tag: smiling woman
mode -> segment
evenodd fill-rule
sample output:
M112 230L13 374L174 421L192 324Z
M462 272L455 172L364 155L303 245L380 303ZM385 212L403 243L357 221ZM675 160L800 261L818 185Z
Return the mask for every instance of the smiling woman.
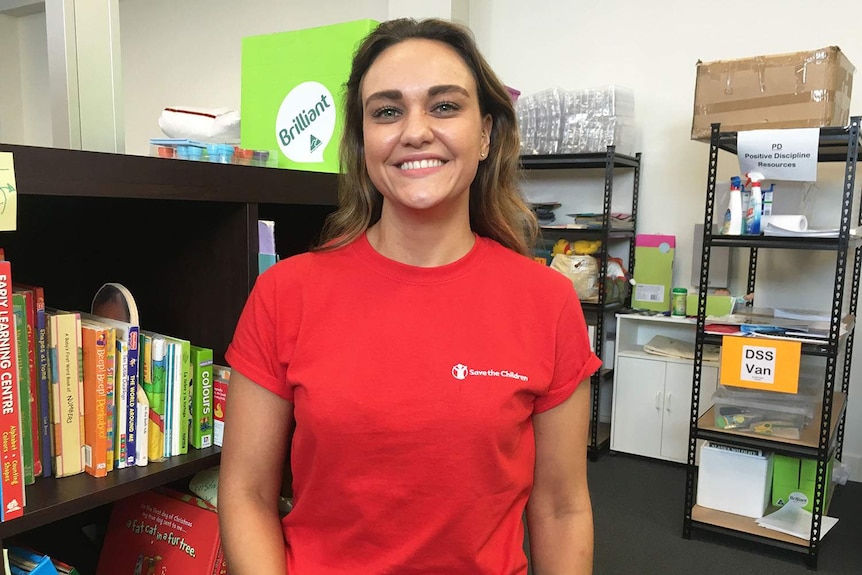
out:
M397 20L381 24L357 49L347 90L339 209L331 216L319 248L277 263L257 279L226 355L233 368L222 458L219 501L222 536L233 573L352 574L416 573L460 575L527 573L522 517L526 508L533 564L537 572L590 574L592 561L592 515L585 475L590 386L582 384L601 364L590 350L582 309L569 280L528 258L536 224L517 187L518 133L510 97L478 51L468 30L442 20ZM281 523L277 514L278 486L291 432L290 454L295 508Z

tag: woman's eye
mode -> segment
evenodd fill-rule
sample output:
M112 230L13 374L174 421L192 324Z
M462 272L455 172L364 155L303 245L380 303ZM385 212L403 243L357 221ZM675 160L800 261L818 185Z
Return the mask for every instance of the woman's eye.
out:
M455 104L451 102L441 102L436 105L434 109L438 112L446 114L453 113L459 110L459 107Z
M399 115L399 111L393 107L382 107L374 112L372 115L373 118L386 119L391 119L396 117Z

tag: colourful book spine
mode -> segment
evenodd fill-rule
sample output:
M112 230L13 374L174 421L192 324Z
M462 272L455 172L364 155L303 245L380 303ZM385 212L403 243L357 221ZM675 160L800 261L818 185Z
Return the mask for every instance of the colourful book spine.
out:
M54 427L54 469L56 477L70 476L84 471L84 458L83 454L84 434L82 395L83 380L80 365L82 361L80 316L76 313L60 312L49 313L52 368L54 391L53 397Z
M136 466L143 467L148 465L149 460L148 455L149 445L148 441L149 427L149 401L141 385L139 383L137 396L138 400L137 407L137 437Z
M174 342L166 341L166 412L165 435L165 454L167 457L178 454L174 452L174 435L178 434L178 426L176 422L176 411L178 407L177 396L177 389L181 377L177 376L180 363L179 358L181 355L178 351L180 346Z
M112 471L114 466L115 425L116 383L117 372L116 367L116 359L117 355L116 344L116 329L108 326L107 331L106 362L107 367L106 380L106 434L107 438L106 453L106 468L108 472Z
M193 345L190 348L193 384L192 395L192 420L190 441L192 446L198 449L212 447L213 423L212 408L213 350Z
M21 433L23 460L24 482L26 486L34 483L35 479L33 463L34 459L32 413L30 406L31 402L30 393L30 373L28 361L29 352L28 348L26 314L26 302L23 294L13 292L13 311L15 318L15 325L20 406L19 415L21 422Z
M41 435L40 430L40 420L39 371L37 363L38 353L37 349L36 318L36 297L33 289L19 287L14 288L13 292L22 294L25 302L27 349L28 382L29 386L29 404L33 453L33 472L35 478L43 475Z
M23 468L23 455L21 451L21 425L19 412L21 407L19 393L16 352L15 320L11 292L12 278L10 261L0 261L0 439L0 453L2 468L0 472L0 497L2 501L0 508L0 521L5 521L22 516L25 503Z
M49 372L50 368L48 356L48 335L44 289L39 286L26 286L26 289L32 290L34 297L35 323L35 346L38 390L39 428L39 444L43 477L49 477L53 475L52 464L52 438L50 397L51 393Z
M181 366L180 407L179 418L177 419L179 426L178 449L178 454L184 454L188 453L191 419L192 370L191 365L190 342L186 340L179 340L181 345Z
M221 447L223 443L225 410L228 387L231 371L229 367L213 365L213 372L214 430L213 441L215 445Z
M165 338L157 334L149 333L144 335L149 342L149 370L144 369L144 381L142 386L149 402L148 451L148 457L150 461L163 461L166 456L164 448L165 432Z
M114 429L115 440L114 445L114 463L116 469L127 468L126 456L127 452L127 419L126 415L128 402L128 365L126 359L128 355L127 341L118 333L115 352L116 366L115 405L114 418L115 422Z
M103 477L107 475L107 356L108 336L106 327L87 323L82 326L82 337L84 368L84 382L85 444L85 472L96 477Z
M128 402L126 415L127 419L127 466L132 466L136 465L137 442L137 394L139 377L139 329L136 325L129 329L128 350Z

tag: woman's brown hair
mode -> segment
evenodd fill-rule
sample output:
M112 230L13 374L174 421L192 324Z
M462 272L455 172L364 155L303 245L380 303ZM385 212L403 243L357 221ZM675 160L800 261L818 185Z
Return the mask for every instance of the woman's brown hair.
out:
M365 161L363 134L363 111L360 92L362 79L376 59L384 50L405 40L420 39L439 41L453 48L462 58L476 80L481 115L490 114L493 120L488 157L480 163L470 190L470 220L472 230L479 235L490 238L519 253L528 256L537 236L538 226L534 215L522 199L519 187L519 136L515 112L508 92L479 51L471 32L465 27L440 19L397 19L382 23L361 43L354 56L345 94L345 120L340 149L341 175L339 181L339 208L327 218L318 250L333 249L349 243L380 219L383 198L369 177Z

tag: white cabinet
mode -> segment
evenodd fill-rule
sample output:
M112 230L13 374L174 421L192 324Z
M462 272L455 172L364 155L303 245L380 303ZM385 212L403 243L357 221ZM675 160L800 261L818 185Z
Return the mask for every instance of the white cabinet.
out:
M617 331L610 450L685 463L687 459L693 368L693 360L658 356L643 352L643 345L656 335L663 335L693 344L695 324L690 320L629 314L617 316ZM702 415L712 404L712 395L716 387L718 373L717 364L705 362L702 375L700 409Z

